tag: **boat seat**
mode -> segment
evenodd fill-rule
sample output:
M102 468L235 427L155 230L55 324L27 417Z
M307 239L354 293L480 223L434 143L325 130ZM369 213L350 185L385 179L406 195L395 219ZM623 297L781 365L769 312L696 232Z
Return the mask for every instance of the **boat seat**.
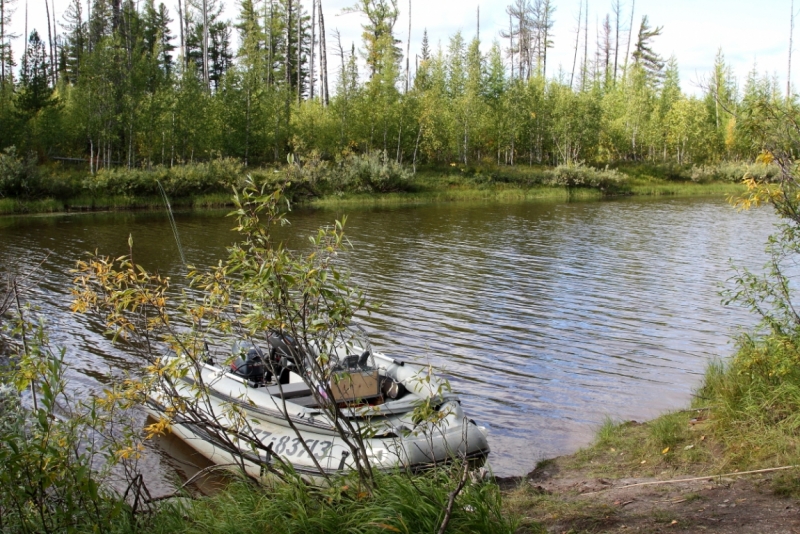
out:
M272 386L265 388L267 393L272 396L285 399L295 399L301 397L311 396L312 395L310 387L306 384L302 382L292 383L283 385L279 387L278 385ZM281 397L281 390L283 394Z

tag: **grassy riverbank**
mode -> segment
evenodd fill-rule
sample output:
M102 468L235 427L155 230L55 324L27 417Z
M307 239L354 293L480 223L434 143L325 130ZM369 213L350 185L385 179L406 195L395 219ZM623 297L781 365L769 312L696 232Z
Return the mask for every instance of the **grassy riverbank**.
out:
M303 196L297 198L297 203L317 207L379 206L436 204L455 202L515 202L545 200L552 201L597 200L622 196L653 197L730 196L740 194L744 189L740 183L720 182L700 183L675 181L658 178L632 180L626 188L612 195L591 187L568 187L542 184L524 185L513 183L489 181L482 183L445 174L425 172L414 178L407 190L380 193L374 192L336 192L315 197ZM34 213L49 213L151 209L163 209L164 199L154 195L96 195L84 194L62 199L48 197L39 199L0 198L0 215ZM231 206L231 193L226 191L185 196L169 196L172 208L214 208Z
M607 421L599 430L594 443L573 455L541 462L527 477L502 481L505 513L520 518L522 532L613 532L631 530L658 532L665 530L690 532L788 532L800 524L795 512L800 506L800 379L797 345L765 337L751 343L742 343L736 355L728 362L711 364L690 408L667 414L647 423Z
M414 170L378 153L354 154L329 162L315 157L295 160L281 167L247 167L240 159L224 158L172 166L156 166L149 168L104 168L92 174L82 167L71 167L56 163L36 166L11 152L0 154L0 214L99 210L162 209L164 193L177 208L221 207L231 205L231 190L242 188L248 176L269 189L291 182L286 194L294 203L325 207L340 207L366 205L408 205L450 202L514 202L544 199L562 201L595 199L625 196L667 196L736 195L742 191L741 183L744 176L770 180L776 175L777 165L737 162L708 166L632 163L600 168L574 163L551 167L539 165L528 166L468 165L424 166Z

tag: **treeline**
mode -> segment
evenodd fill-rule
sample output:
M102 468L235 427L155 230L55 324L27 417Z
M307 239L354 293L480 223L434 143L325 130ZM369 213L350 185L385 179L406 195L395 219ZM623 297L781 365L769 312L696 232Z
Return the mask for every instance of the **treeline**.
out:
M402 50L395 26L399 13L397 0L359 0L352 9L364 18L362 50L344 48L337 33L326 33L322 0L242 0L236 22L222 20L218 0L180 0L177 5L178 37L171 33L172 16L163 3L107 0L72 1L57 36L48 14L48 36L31 30L17 69L7 31L13 0L0 0L0 76L0 148L15 146L19 154L35 153L39 159L72 158L91 162L91 170L120 166L137 168L234 157L251 166L285 162L288 154L331 160L375 151L404 164L559 164L577 162L599 165L627 161L664 161L690 165L751 158L757 148L733 117L754 111L752 101L780 98L776 82L751 73L740 91L720 50L702 97L688 96L680 90L677 59L663 60L654 49L660 30L643 17L636 32L621 26L621 5L615 1L590 52L587 5L581 7L586 22L574 35L575 58L571 72L548 69L548 51L554 47L552 29L555 6L551 0L516 0L507 9L510 25L485 53L477 36L471 40L458 32L437 49L430 47L427 31L419 51Z

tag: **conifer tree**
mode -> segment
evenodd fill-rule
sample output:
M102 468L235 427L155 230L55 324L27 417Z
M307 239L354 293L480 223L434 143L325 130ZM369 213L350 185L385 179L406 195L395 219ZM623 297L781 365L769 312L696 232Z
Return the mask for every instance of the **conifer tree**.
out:
M398 67L402 56L402 51L398 45L399 41L394 37L393 30L399 14L397 0L358 0L354 6L345 10L345 12L360 13L367 17L368 22L362 25L363 30L362 37L365 49L364 56L372 78L382 69L386 67L388 62L396 63Z
M4 84L8 80L13 77L14 60L11 48L11 40L17 36L12 34L9 29L14 9L13 4L15 0L0 0L0 85Z
M17 104L20 110L31 116L53 103L52 98L53 90L49 83L49 64L46 46L34 28L29 37L27 49L21 65L19 95Z
M63 70L65 76L68 83L76 84L80 75L81 63L84 55L88 50L88 38L89 26L83 14L83 5L82 0L72 0L63 16L66 23L64 26L67 31L65 44L63 48L65 56L65 64Z
M663 27L651 28L649 24L647 14L642 19L633 56L635 65L640 67L647 73L649 81L655 85L659 84L663 77L663 71L665 63L661 56L652 50L652 39L662 34Z

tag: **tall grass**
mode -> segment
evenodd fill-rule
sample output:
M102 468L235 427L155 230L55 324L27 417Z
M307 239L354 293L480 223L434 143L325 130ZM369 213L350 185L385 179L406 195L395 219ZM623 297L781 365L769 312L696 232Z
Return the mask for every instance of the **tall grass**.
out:
M715 362L709 365L701 388L698 393L701 402L710 404L713 408L712 422L716 437L726 449L727 462L734 468L764 467L800 464L800 364L800 347L789 337L768 336L760 339L744 338L735 356L729 362Z
M450 493L458 482L458 465L413 476L397 473L379 475L375 490L371 495L359 488L357 478L345 476L335 481L330 487L320 488L296 482L258 486L247 480L236 481L215 496L193 501L176 501L165 506L143 529L154 534L179 532L188 533L286 534L325 533L373 533L400 532L404 533L437 532L444 518ZM515 532L516 520L503 514L500 492L494 483L480 481L468 483L456 498L447 532L494 533Z
M0 214L4 215L15 214L38 213L49 213L62 212L65 208L63 202L54 199L48 198L36 200L21 200L10 198L0 198Z
M457 202L522 202L532 200L566 201L571 200L591 200L601 198L601 193L591 190L583 190L571 191L563 187L543 186L527 189L512 187L482 188L473 188L468 186L403 193L377 194L344 194L336 196L329 196L312 200L308 204L317 207L419 205Z
M633 196L651 196L655 197L664 196L686 197L699 196L729 196L741 194L745 191L745 186L740 183L711 183L701 184L688 182L678 183L664 183L653 182L649 183L638 183L630 186L630 191Z

